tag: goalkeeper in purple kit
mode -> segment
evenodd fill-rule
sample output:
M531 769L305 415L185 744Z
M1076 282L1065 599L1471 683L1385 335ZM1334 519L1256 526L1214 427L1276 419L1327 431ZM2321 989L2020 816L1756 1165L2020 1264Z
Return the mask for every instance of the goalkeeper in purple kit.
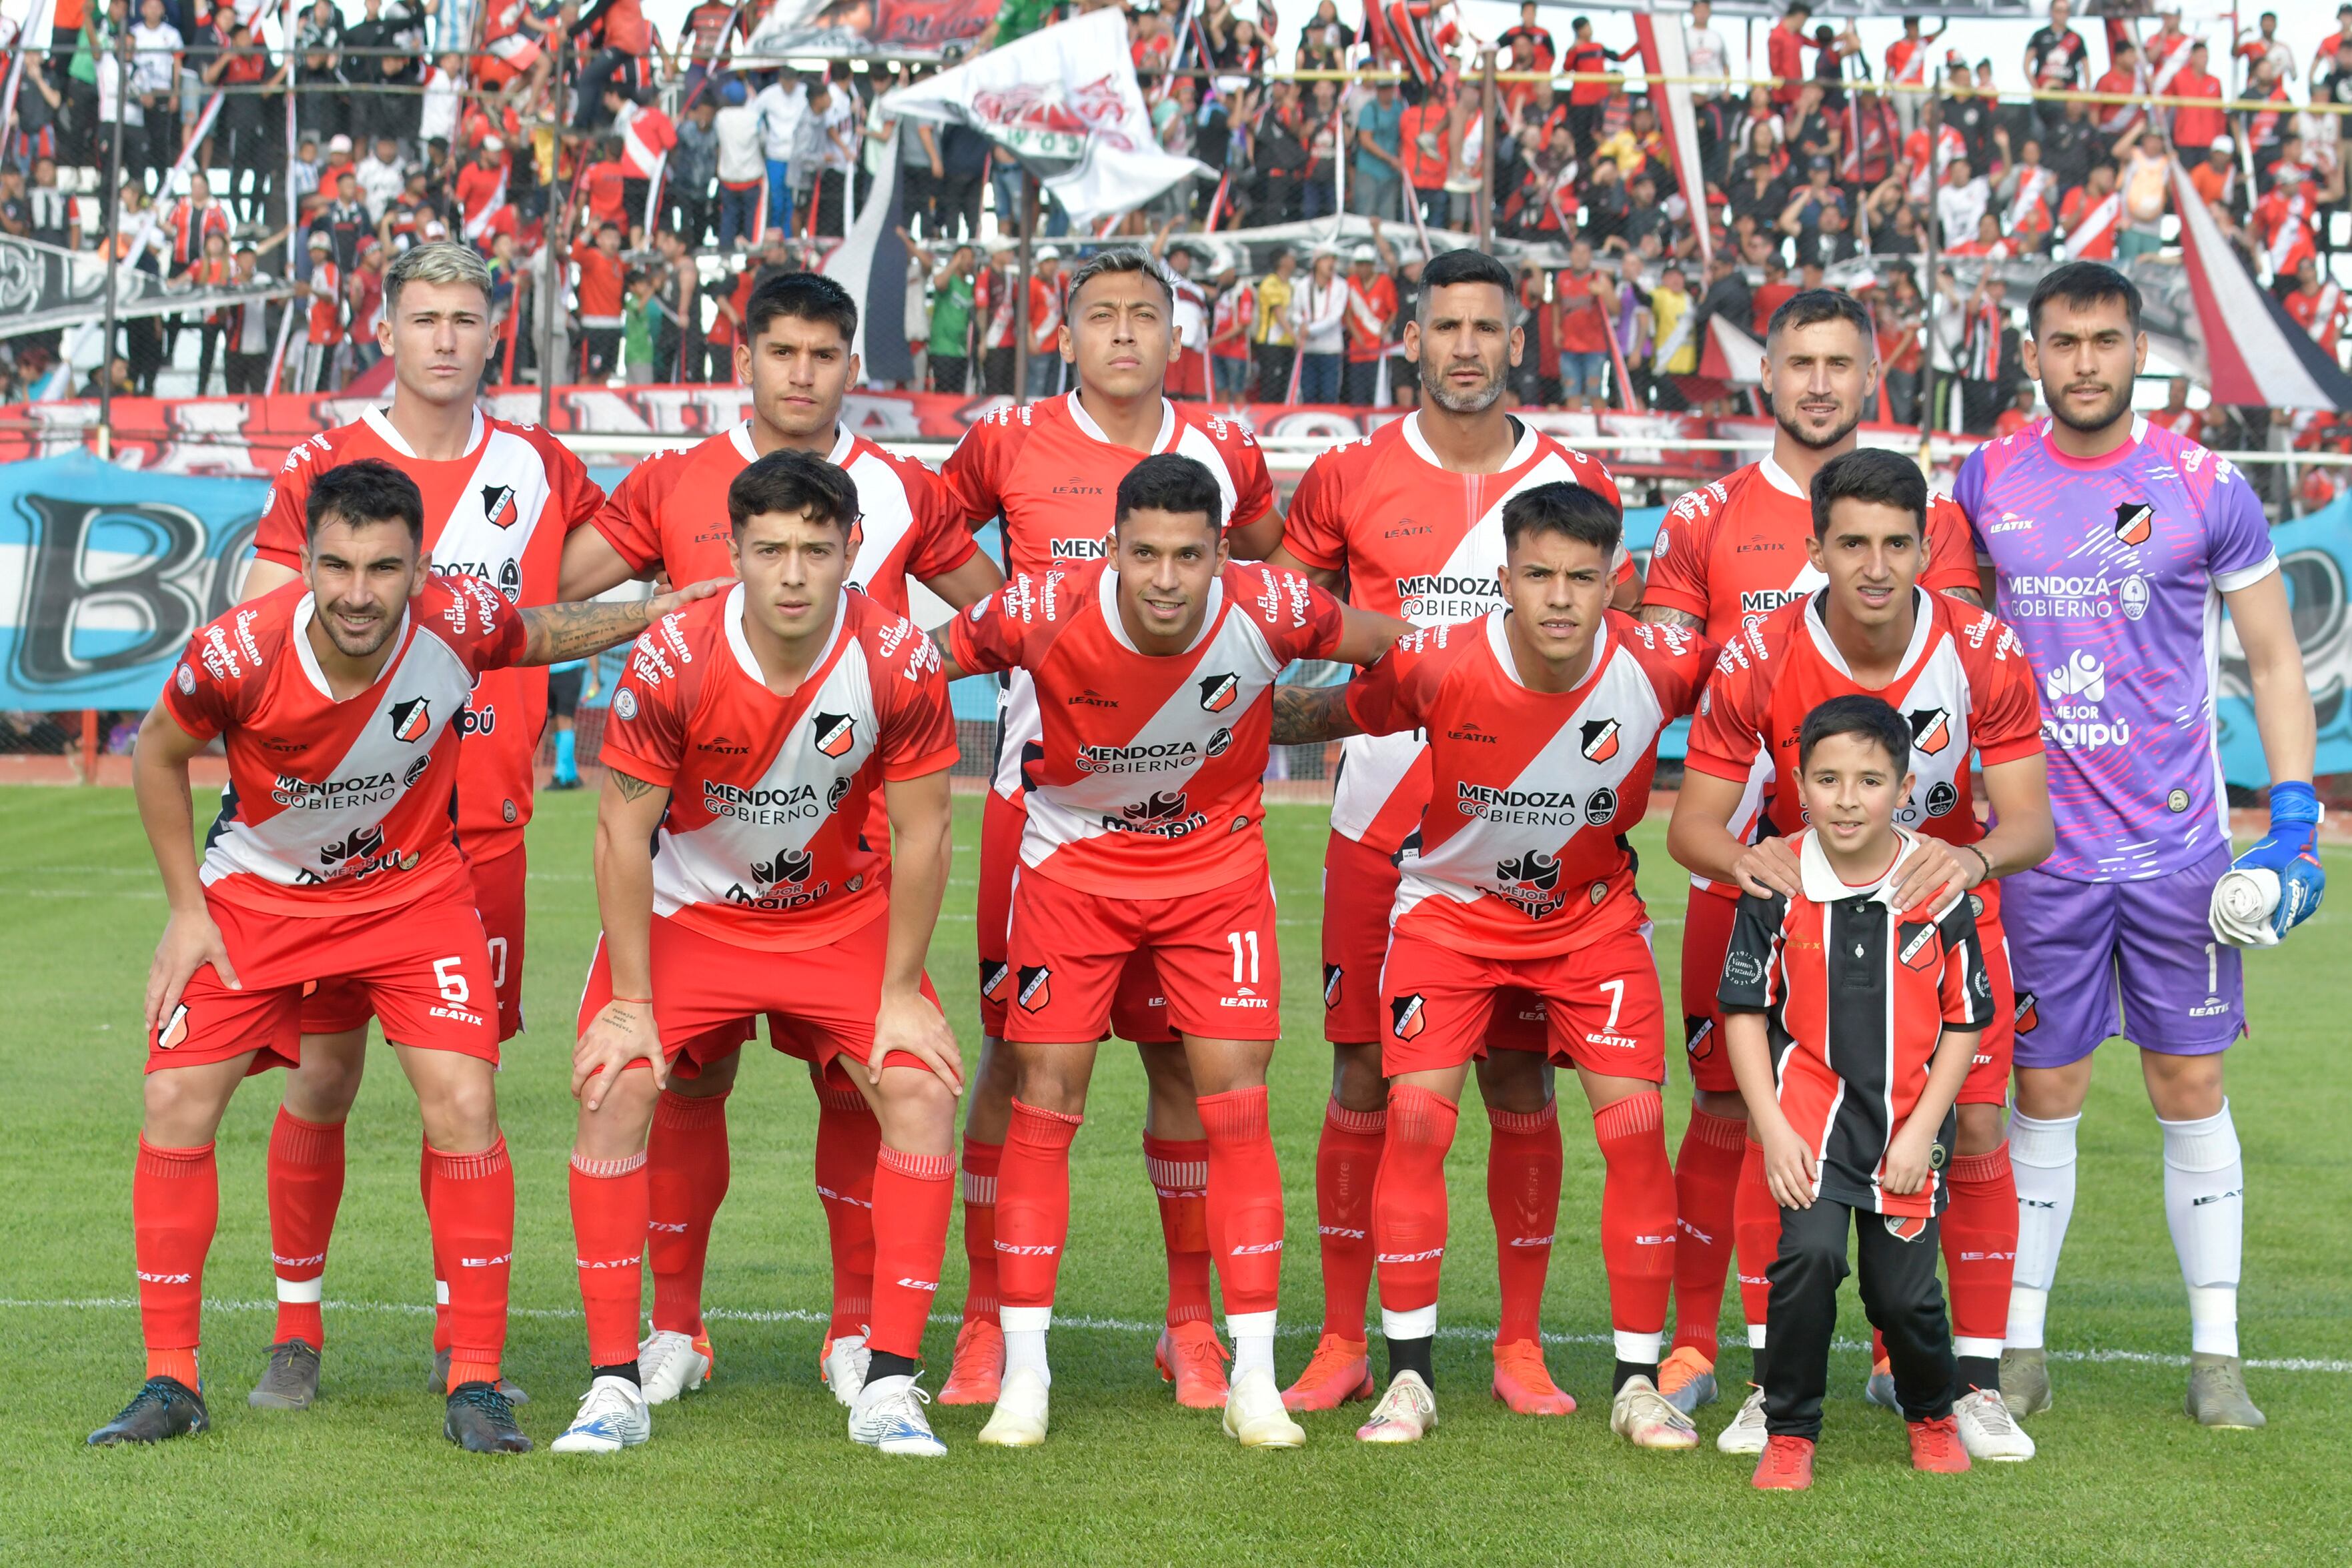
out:
M2137 289L2118 272L2093 262L2055 268L2032 296L2024 357L2053 416L1971 453L1954 488L1997 589L1993 607L2024 643L2041 697L2057 847L2042 865L2003 881L2017 996L2015 1092L2010 1137L2021 1221L2000 1385L2020 1417L2050 1406L2043 1318L2074 1202L2075 1135L2097 1046L2118 1033L2135 1042L2164 1137L2166 1216L2188 1290L2193 1341L2188 1414L2210 1427L2263 1426L2245 1387L2235 1328L2245 1176L2222 1080L2222 1056L2245 1029L2241 946L2273 944L2318 907L2326 881L2313 845L2322 812L2311 786L2316 728L2283 582L2258 499L2242 474L2209 451L2131 413L2132 382L2147 354ZM2256 720L2271 780L2271 833L2233 862L2214 721L2221 612L2226 604L2246 656Z

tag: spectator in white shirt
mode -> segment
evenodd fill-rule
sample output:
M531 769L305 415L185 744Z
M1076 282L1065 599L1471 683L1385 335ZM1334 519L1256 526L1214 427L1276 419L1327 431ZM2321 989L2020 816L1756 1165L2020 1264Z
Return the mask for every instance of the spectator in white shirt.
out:
M1947 246L1966 242L1976 235L1979 220L1988 209L1990 198L1990 183L1980 176L1975 176L1968 158L1956 155L1947 165L1944 181L1936 193L1937 214L1940 226L1938 244Z
M1344 351L1344 323L1349 299L1348 285L1337 276L1337 255L1326 249L1316 256L1310 277L1294 289L1289 316L1301 348L1297 402L1309 404L1336 403L1339 397Z
M777 80L761 89L752 103L761 130L767 169L770 226L790 230L793 221L793 198L789 167L801 123L808 112L807 92L797 78L781 72Z
M1695 0L1685 32L1685 46L1688 72L1693 78L1723 78L1730 76L1730 57L1727 40L1721 31L1711 26L1711 0ZM1702 99L1725 97L1732 90L1726 85L1695 87L1694 92Z
M355 173L370 219L380 223L388 205L403 193L406 181L405 170L398 154L396 141L389 136L376 137L370 153L356 165Z
M177 155L179 58L185 44L181 32L166 20L163 0L142 0L140 20L128 28L132 48L131 85L144 120L147 165L158 171L169 168Z
M755 228L758 204L768 166L763 156L764 144L761 112L753 103L745 101L740 82L730 80L719 89L721 103L712 121L718 141L717 171L719 192L718 245L722 251L732 250L739 241L748 243Z

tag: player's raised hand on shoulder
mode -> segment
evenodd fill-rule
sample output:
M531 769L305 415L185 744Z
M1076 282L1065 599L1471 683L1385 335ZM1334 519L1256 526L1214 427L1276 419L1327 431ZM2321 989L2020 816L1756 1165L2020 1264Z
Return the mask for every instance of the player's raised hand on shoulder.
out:
M1955 851L1941 840L1922 835L1898 872L1889 899L1892 907L1907 915L1921 911L1939 915L1952 902L1981 880L1984 864L1975 853Z
M207 913L197 910L171 915L152 963L145 1001L145 1023L151 1037L176 1009L185 987L197 971L209 963L225 987L241 990L219 931Z
M657 1087L667 1087L667 1070L651 1003L614 998L603 1007L576 1041L571 1091L590 1113L598 1110L622 1071L637 1060L647 1061Z
M647 602L647 618L649 622L660 619L683 608L689 603L714 596L733 587L738 580L732 577L707 579L654 595Z
M1743 891L1766 900L1777 895L1794 898L1801 893L1801 873L1798 856L1786 839L1772 835L1746 849L1733 866L1734 879Z
M954 1092L961 1095L963 1085L960 1051L954 1035L935 1004L919 991L885 985L876 1019L873 1041L866 1069L869 1082L879 1083L882 1066L894 1051L915 1057Z

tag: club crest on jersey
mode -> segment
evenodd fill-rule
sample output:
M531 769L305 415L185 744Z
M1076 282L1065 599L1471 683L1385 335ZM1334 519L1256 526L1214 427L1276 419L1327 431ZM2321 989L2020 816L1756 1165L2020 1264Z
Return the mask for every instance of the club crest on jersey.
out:
M394 738L403 742L413 743L424 737L430 729L431 718L428 700L423 696L394 704L389 711L389 718Z
M780 883L796 885L806 882L814 868L813 855L807 851L786 848L779 851L771 861L752 862L750 868L756 880L766 884Z
M2020 991L2015 998L2014 1028L2018 1034L2032 1033L2038 1026L2038 997L2033 991Z
M1424 1030L1426 1020L1423 998L1419 993L1392 998L1390 1003L1392 1032L1400 1040L1412 1040Z
M1612 717L1584 722L1581 727L1581 753L1589 760L1598 763L1607 763L1618 754L1620 747L1620 723Z
M1019 967L1016 998L1024 1010L1039 1011L1050 1004L1050 967L1039 965Z
M2115 538L2122 544L2134 547L2146 543L2152 535L2153 508L2150 504L2138 501L2125 501L2116 507Z
M514 486L506 485L484 485L480 490L485 521L502 528L510 527L518 520L517 492Z
M1907 923L1900 925L1898 933L1898 958L1906 967L1922 973L1931 972L1937 967L1940 956L1936 947L1936 926L1931 923Z
M985 998L993 1001L1003 1001L1005 986L1011 976L1011 967L1004 962L983 959L979 964L981 995Z
M1914 750L1931 757L1946 749L1951 740L1951 716L1948 708L1938 706L1911 710L1906 716L1911 731Z
M1223 712L1233 705L1238 695L1238 678L1234 674L1227 673L1204 678L1199 682L1202 707L1208 712Z
M814 721L815 747L822 754L837 758L845 755L852 747L855 739L853 716L835 714L817 714Z
M1323 997L1327 1009L1336 1008L1339 1004L1342 990L1344 969L1339 965L1327 963L1323 967Z

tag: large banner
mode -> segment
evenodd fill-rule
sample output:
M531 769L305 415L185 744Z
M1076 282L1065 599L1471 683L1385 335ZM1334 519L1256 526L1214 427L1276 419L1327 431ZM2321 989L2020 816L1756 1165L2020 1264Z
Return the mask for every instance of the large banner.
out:
M8 337L86 324L103 312L108 267L97 252L71 251L12 235L0 235L0 324ZM174 312L198 316L229 304L285 297L291 291L281 284L250 290L201 289L168 284L159 276L125 267L117 270L117 316L120 320Z
M2352 773L2352 703L2347 702L2347 684L2352 684L2352 604L2347 604L2347 581L2352 580L2352 496L2346 496L2319 511L2273 528L2271 538L2282 564L2294 628L2317 720L2316 774ZM2259 788L2268 778L2252 710L2247 668L2234 629L2225 616L2218 711L2224 778L2231 785Z
M834 57L884 54L895 57L934 57L971 44L997 18L999 0L780 0L760 23L746 46L736 51L737 61L804 56Z

